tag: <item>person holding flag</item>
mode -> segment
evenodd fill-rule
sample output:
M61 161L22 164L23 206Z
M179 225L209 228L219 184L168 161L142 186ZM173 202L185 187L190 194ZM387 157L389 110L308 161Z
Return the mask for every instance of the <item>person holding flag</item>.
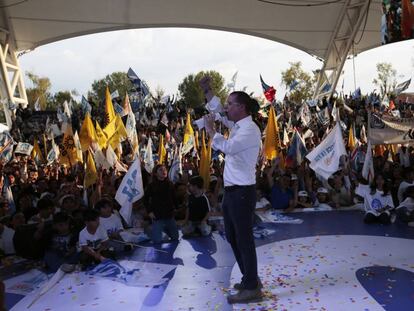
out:
M224 196L222 206L223 211L226 237L232 248L241 272L243 276L241 282L234 285L238 292L227 297L228 303L244 303L262 298L261 283L258 276L256 252L253 233L253 223L256 200L256 166L261 144L261 133L259 128L252 119L252 113L256 112L258 103L247 94L241 91L231 92L227 100L227 104L224 110L229 121L235 122L227 139L215 130L215 116L211 114L204 117L206 130L212 139L212 148L225 153L224 182ZM209 103L215 97L210 86L210 78L206 77L199 82Z

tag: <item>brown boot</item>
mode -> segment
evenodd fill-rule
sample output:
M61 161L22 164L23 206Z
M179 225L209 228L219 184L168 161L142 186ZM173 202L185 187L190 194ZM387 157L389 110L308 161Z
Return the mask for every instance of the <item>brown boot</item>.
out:
M255 302L259 302L262 298L262 294L261 289L257 288L256 289L250 290L246 289L242 289L236 294L227 296L227 300L229 304L240 303Z

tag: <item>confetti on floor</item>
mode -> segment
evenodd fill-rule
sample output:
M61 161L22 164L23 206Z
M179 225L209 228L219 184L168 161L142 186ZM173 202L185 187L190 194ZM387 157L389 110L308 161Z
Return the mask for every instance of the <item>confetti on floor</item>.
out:
M272 243L258 248L259 273L264 287L264 298L262 302L244 305L238 304L234 306L234 310L361 310L377 311L385 309L365 289L356 276L356 271L364 267L379 266L388 266L413 272L414 254L414 240L370 236L338 235L336 236L322 236L301 238ZM236 265L232 272L232 283L238 282L242 276Z

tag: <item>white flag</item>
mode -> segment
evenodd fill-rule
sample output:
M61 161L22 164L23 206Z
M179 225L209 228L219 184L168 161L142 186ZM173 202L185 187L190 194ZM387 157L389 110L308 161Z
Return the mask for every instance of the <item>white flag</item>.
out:
M35 112L36 111L41 111L41 107L39 99L39 97L38 97L34 105Z
M154 163L152 151L152 140L153 139L149 138L145 152L144 159L144 166L146 170L149 174L152 174L152 171L154 167Z
M321 143L311 152L306 156L311 162L310 167L318 174L327 179L334 173L338 170L339 166L340 157L347 154L345 148L342 135L341 128L338 122L333 129Z
M289 139L288 134L286 130L286 126L283 130L283 139L282 141L283 145L287 146L289 143Z
M370 182L372 182L372 181L374 177L373 158L372 155L371 142L369 141L368 140L367 149L364 162L362 172L362 177Z
M33 150L33 146L31 144L23 142L19 142L14 152L17 153L26 155L30 155L32 150Z
M360 141L364 143L367 142L367 137L365 127L363 124L362 127L360 131Z
M108 162L104 154L100 148L97 148L93 155L95 162L97 168L98 168L102 167L103 169L108 170L112 167L111 166Z
M176 147L174 158L173 162L168 173L168 176L171 182L172 181L174 183L178 182L178 181L180 177L179 175L183 173L182 170L182 163L181 144L178 148Z
M47 156L47 164L49 165L53 163L53 162L59 158L60 153L59 148L56 144L53 138L52 139L52 147Z
M111 100L112 100L119 97L120 96L118 90L116 90L110 94Z
M140 160L138 157L134 162L129 169L127 173L124 177L117 191L115 198L117 202L121 205L120 214L129 225L130 223L132 211L132 204L142 198L144 194L142 178Z

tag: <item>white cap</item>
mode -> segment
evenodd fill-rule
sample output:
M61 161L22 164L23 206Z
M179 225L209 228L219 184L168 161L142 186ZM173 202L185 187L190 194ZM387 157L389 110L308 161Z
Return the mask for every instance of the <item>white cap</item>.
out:
M299 191L298 194L298 196L307 197L308 195L309 194L305 191Z
M321 193L328 194L328 190L326 188L322 187L320 187L319 189L318 187L317 193Z

